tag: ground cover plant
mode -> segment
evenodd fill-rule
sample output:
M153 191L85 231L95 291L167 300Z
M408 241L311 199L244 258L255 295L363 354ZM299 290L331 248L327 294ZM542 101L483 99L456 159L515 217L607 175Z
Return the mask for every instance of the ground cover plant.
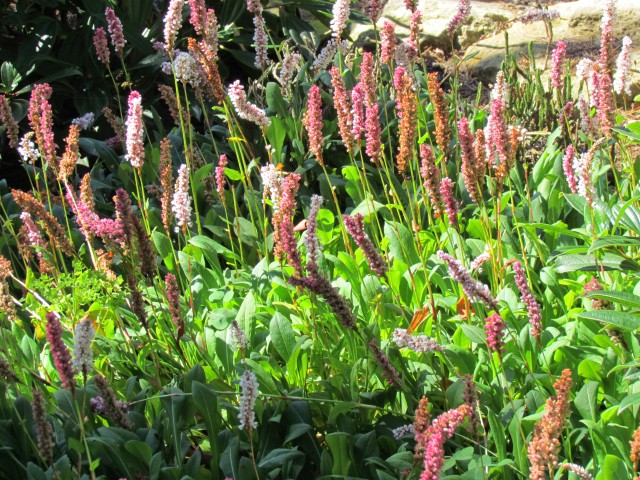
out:
M372 50L360 49L348 41L348 22L377 22L380 2L316 2L204 1L171 0L166 6L141 1L139 10L96 2L16 2L5 9L26 30L12 29L14 38L46 22L41 45L54 52L58 47L51 35L90 39L92 56L52 77L48 59L37 57L30 72L23 57L2 64L1 149L19 153L30 186L17 190L0 181L2 232L0 239L0 477L12 479L292 479L296 478L407 479L636 478L640 456L638 367L640 208L640 122L633 120L628 54L632 39L614 39L615 0L603 2L600 55L569 64L563 42L551 43L548 81L533 60L523 66L507 55L495 83L471 98L461 96L463 59L454 54L449 68L431 72L420 47L420 12L414 0L404 0L413 14L409 38L400 39L387 21L376 31ZM448 28L452 39L469 14L469 1L462 1ZM38 16L58 3L58 30ZM72 80L76 71L90 79L85 92ZM532 12L551 26L549 9ZM233 56L243 68L228 68Z

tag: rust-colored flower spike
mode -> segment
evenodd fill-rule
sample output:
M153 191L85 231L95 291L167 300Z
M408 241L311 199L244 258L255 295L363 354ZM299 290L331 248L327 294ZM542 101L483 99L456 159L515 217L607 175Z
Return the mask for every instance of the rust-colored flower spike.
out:
M399 119L399 144L396 164L398 171L401 175L405 175L409 163L413 156L413 147L415 143L417 120L417 105L415 92L413 90L412 80L409 74L404 67L399 67L395 69L394 80L394 85L396 92L396 107Z
M377 362L382 368L382 374L390 385L401 388L402 386L400 375L391 363L388 357L378 345L376 339L372 338L368 344L368 346L372 352Z
M12 319L15 315L15 308L13 303L13 299L10 294L9 287L6 279L12 274L11 262L1 255L0 256L0 313L4 313L6 317Z
M55 367L59 374L62 385L64 388L73 392L75 389L76 383L74 378L75 372L72 366L71 359L71 355L68 348L62 339L62 335L63 331L60 322L55 313L49 312L46 316L47 321L46 328L46 336L54 362Z
M58 174L58 180L64 182L72 175L77 162L79 158L79 146L78 144L80 131L80 127L74 124L70 126L68 136L65 141L66 147L59 165Z
M477 163L477 170L481 173L480 177L483 178L485 175L487 167L487 150L485 133L484 129L478 129L475 133L474 148L475 156Z
M100 394L102 401L101 409L106 417L118 424L124 428L129 429L133 426L126 413L126 404L125 404L117 398L116 394L106 378L102 375L98 375L94 378L94 382Z
M197 43L191 39L189 39L189 50L203 68L207 82L207 86L218 104L222 104L226 97L226 92L221 78L216 60L216 55L213 54L211 48L202 42Z
M630 445L631 449L630 458L633 464L633 471L635 474L638 470L638 464L640 460L640 427L634 431L632 440L630 441Z
M478 434L478 429L480 424L479 417L475 413L478 406L478 390L477 385L473 379L473 376L469 374L462 375L462 380L464 384L463 397L465 403L469 405L470 413L469 418L470 426L474 434Z
M126 136L124 123L121 118L117 117L109 107L105 107L102 109L102 113L109 124L113 130L116 136L120 142L124 142L125 136Z
M467 118L463 117L458 122L458 136L461 153L461 171L465 186L472 200L479 204L482 202L482 194L480 190L479 185L481 178L477 169L478 162L475 156L475 151L473 147L473 136L470 129L469 123Z
M324 166L322 152L323 146L322 142L323 138L322 133L322 101L319 86L313 85L310 89L308 94L307 109L303 117L303 124L307 132L309 139L309 148L316 158L317 163Z
M565 369L562 373L561 378L556 381L554 385L557 394L547 399L543 416L535 426L532 440L527 447L527 454L531 464L529 480L545 480L547 473L553 479L553 472L558 466L558 454L560 450L560 443L559 439L569 413L569 395L572 384L570 369Z
M451 136L450 126L448 120L448 111L444 91L440 85L437 72L433 72L428 75L428 86L431 102L434 107L434 116L436 141L441 151L445 153L447 152Z
M179 341L184 334L185 326L180 307L180 293L175 275L168 273L165 278L167 299L170 316L173 323L176 328L176 340Z
M55 446L55 441L53 429L46 416L46 409L44 400L41 391L32 389L32 412L35 426L38 449L41 457L47 465L53 464L53 450Z
M51 86L45 83L36 85L32 90L29 105L28 116L31 127L35 134L37 145L43 160L49 164L55 171L57 168L56 145L55 143L53 129L53 113L49 102L52 92Z
M331 68L330 73L334 90L334 107L337 113L339 130L342 139L347 152L352 153L355 145L355 140L352 133L353 118L350 98L348 94L342 77L339 69L335 66Z
M420 172L421 176L424 181L423 185L426 190L433 207L436 217L443 217L444 211L442 206L443 200L440 190L440 172L436 164L436 159L431 146L423 143L420 148L421 164Z
M130 307L133 312L140 323L145 329L147 332L149 329L147 315L144 306L143 296L138 287L136 279L133 275L128 274L126 277L127 284L131 294Z
M42 222L51 242L61 250L66 256L73 257L76 253L75 249L66 236L66 233L55 217L47 211L42 203L30 194L22 191L13 189L12 193L14 200L22 210L28 212L32 217L36 217Z
M168 109L172 119L175 125L180 126L180 112L177 100L174 89L166 85L159 85L158 88L161 97L165 103Z
M296 203L295 199L299 186L301 178L299 174L293 173L289 173L284 179L282 183L282 190L278 208L273 212L272 222L274 229L273 242L274 240L274 256L279 259L283 259L286 254L288 262L294 269L296 277L302 276L303 272L300 256L297 249L297 245L294 234L294 227L292 218L295 213Z
M160 180L162 189L161 206L161 213L163 225L168 233L169 232L172 224L172 217L171 202L173 195L173 190L174 182L172 168L171 145L169 138L164 138L160 144Z
M19 130L18 125L13 116L8 99L4 95L0 95L0 124L4 125L6 129L6 134L9 141L9 146L12 148L17 148L19 141Z
M386 263L369 237L364 230L363 218L363 214L358 214L353 216L343 216L344 223L347 230L355 242L362 251L370 267L371 271L381 278L385 278L388 267Z
M426 440L425 435L431 423L431 416L428 410L429 403L427 398L423 396L420 401L415 413L415 417L413 425L416 442L415 454L417 458L422 458L424 446Z
M91 186L91 177L89 173L86 173L82 178L80 184L80 199L84 204L89 211L94 212L95 210L94 198L94 194L93 190Z

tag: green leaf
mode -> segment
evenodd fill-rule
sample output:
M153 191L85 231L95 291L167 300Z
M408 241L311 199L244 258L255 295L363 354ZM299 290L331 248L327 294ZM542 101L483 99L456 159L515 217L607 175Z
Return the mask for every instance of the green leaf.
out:
M125 450L130 453L146 465L151 461L152 455L152 451L150 446L143 442L138 440L128 440L124 445Z
M598 290L600 291L595 291L586 293L585 296L589 298L593 298L607 301L631 308L640 308L640 296L638 296L628 292L610 291Z
M389 239L389 250L392 258L397 258L410 267L420 262L420 258L417 252L415 244L415 240L413 235L406 226L398 222L387 221L384 227L385 238Z
M182 433L180 427L182 423L182 415L181 415L185 400L185 396L181 390L175 387L171 387L162 391L160 398L168 417L169 425L169 430L170 438L173 440L174 454L177 463L181 458L181 443Z
M640 142L640 134L630 130L629 128L625 127L612 127L612 131L613 130L624 136ZM633 142L631 143L635 143L637 142Z
M617 480L630 478L624 461L615 455L607 454L605 458L600 472L597 476L595 480Z
M636 394L629 395L623 398L619 405L618 412L619 415L625 410L630 407L636 406L636 405L640 404L640 393L634 393Z
M277 311L271 321L269 327L271 340L276 350L286 363L289 361L295 347L295 334L291 325L290 321Z
M348 401L344 401L336 404L332 407L327 421L329 425L335 425L337 420L340 415L348 413L356 408L356 403Z
M635 246L640 245L640 239L631 237L627 237L614 235L604 237L600 238L593 242L587 253L592 253L603 248L612 247Z
M546 232L558 234L571 236L577 238L584 239L588 239L588 236L572 230L569 230L565 223L559 222L552 225L541 223L536 223L522 224L521 226L525 228L532 229L540 229Z
M583 312L578 314L577 317L597 321L602 323L614 325L623 329L628 330L635 331L640 329L640 316L631 314L626 312L621 312L610 310L595 310L597 311Z
M334 432L326 435L325 439L331 452L333 459L333 470L332 472L334 475L345 476L349 475L352 463L352 449L353 439L350 434L343 432Z
M236 319L241 328L246 334L251 344L253 341L253 337L255 326L256 300L253 293L250 289L239 308Z
M584 214L586 204L586 200L582 196L578 194L565 194L565 198L571 207L575 209L580 215Z
M632 230L636 233L640 234L640 209L633 203L639 199L636 197L629 200L625 204L619 203L612 207L612 212L616 217L616 224L620 224Z
M209 440L212 458L211 463L212 470L217 478L217 472L220 454L217 435L220 429L220 417L218 413L217 406L218 402L217 395L211 388L195 380L192 384L192 399L204 422Z
M574 400L574 405L583 418L596 422L597 418L597 409L596 405L599 383L595 381L588 381L581 389L576 396Z
M258 468L269 472L275 468L282 466L285 462L290 461L300 460L304 459L304 453L300 451L296 450L280 448L276 448L268 453L266 456L262 458L258 464Z
M283 97L281 92L280 85L274 82L268 82L266 88L266 99L267 105L271 111L277 114L277 116L283 119L288 118L291 114Z
M0 77L4 91L9 92L15 89L18 85L22 77L12 63L5 61L0 68Z
M484 330L478 326L465 324L460 325L465 336L475 344L484 344L486 340L486 336Z
M288 429L287 434L283 442L285 444L290 442L304 435L313 431L313 427L310 425L302 423L291 425Z
M556 256L554 269L559 273L563 273L575 271L601 271L601 269L607 270L640 271L640 266L635 262L611 253L606 253L600 261L592 254L583 255L577 254L571 254Z
M381 209L384 208L384 205L374 200L371 195L367 192L365 195L365 199L350 212L350 215L353 216L361 214L367 219L371 214L376 213Z

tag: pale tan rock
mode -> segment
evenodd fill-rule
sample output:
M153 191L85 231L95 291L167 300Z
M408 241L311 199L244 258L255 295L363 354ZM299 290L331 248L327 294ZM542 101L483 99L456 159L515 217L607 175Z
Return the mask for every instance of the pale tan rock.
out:
M464 66L483 82L491 84L504 58L507 38L510 51L518 60L529 53L530 43L537 65L543 67L547 52L548 36L543 22L524 24L516 22L503 32L484 39L466 49L465 55L475 54ZM580 0L572 2L562 3L550 7L560 12L560 17L552 22L553 30L553 42L562 40L568 44L569 60L576 62L585 55L594 59L598 52L600 37L600 25L602 13L601 2L594 0ZM617 13L614 24L614 35L618 41L626 34L633 40L632 61L632 83L640 83L640 75L637 71L640 66L640 0L618 0ZM636 92L640 87L635 87Z

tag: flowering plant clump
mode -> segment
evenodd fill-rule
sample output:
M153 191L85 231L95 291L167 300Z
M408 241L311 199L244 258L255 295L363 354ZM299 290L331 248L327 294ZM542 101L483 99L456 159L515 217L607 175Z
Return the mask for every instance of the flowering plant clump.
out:
M533 44L525 61L507 47L500 71L483 86L465 74L472 53L457 49L468 40L472 1L459 0L445 28L448 48L437 51L424 1L403 0L392 17L380 0L280 2L274 0L125 2L93 9L92 2L47 0L45 9L33 9L33 2L5 2L0 6L2 57L0 68L0 435L0 478L111 478L274 479L278 478L437 479L640 478L640 439L636 358L640 355L640 133L633 33L621 31L626 4L604 0L599 38L576 57L576 44L552 34L564 8L528 10L519 6L512 23L541 21L548 38Z

